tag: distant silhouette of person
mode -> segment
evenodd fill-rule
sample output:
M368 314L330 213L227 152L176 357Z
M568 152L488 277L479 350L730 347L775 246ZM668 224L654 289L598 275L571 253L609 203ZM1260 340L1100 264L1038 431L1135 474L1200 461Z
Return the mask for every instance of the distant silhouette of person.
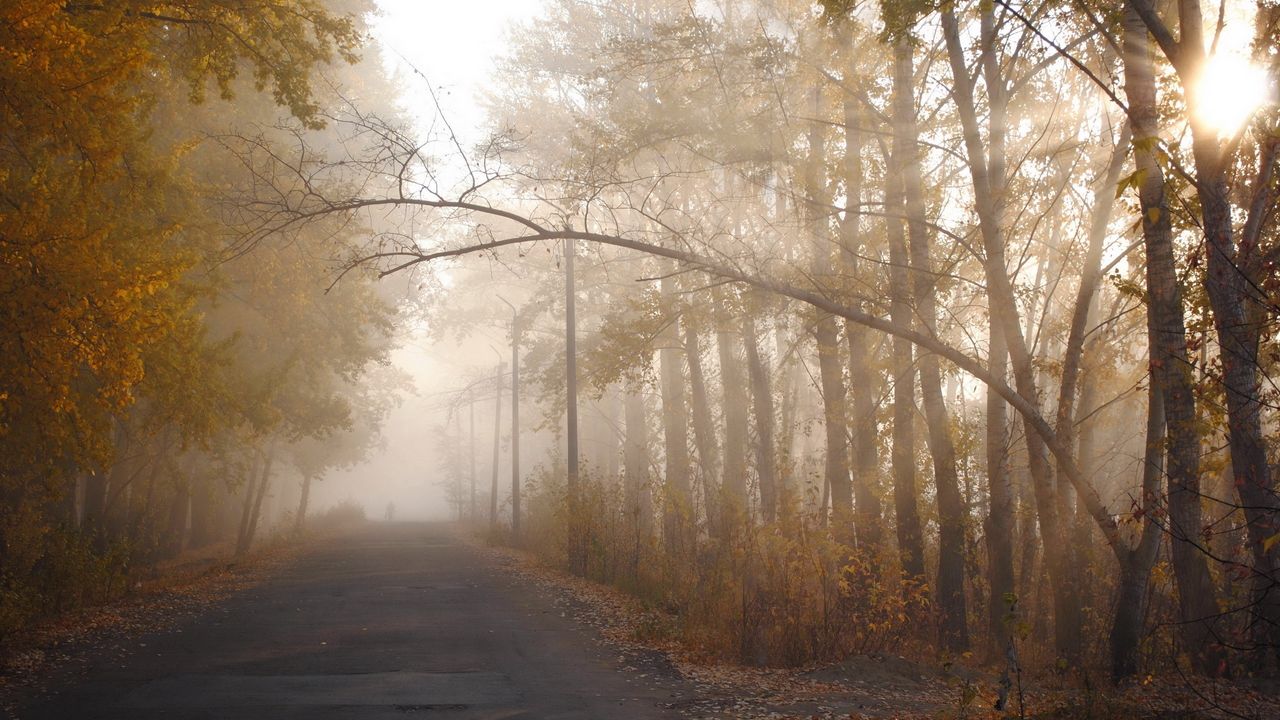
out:
M395 505L393 501L388 503L386 508L385 517L386 521L392 521L394 516L395 509Z

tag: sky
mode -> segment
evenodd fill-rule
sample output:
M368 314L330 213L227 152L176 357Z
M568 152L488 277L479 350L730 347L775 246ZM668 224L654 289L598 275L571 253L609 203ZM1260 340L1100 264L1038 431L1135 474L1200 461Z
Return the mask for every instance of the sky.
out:
M536 0L379 0L380 14L371 21L372 31L385 50L383 61L404 83L403 105L413 116L430 119L436 112L432 98L414 68L429 79L457 135L465 145L481 140L484 134L484 113L478 100L506 43L507 28L513 23L533 16L541 4ZM370 517L381 518L388 502L395 502L397 517L408 519L448 517L450 511L441 488L435 482L438 477L435 430L444 420L442 406L448 405L448 391L466 384L458 366L447 359L460 349L430 345L421 332L409 331L392 357L393 363L410 376L416 392L404 396L402 404L387 416L383 432L383 447L374 449L367 462L349 470L333 472L313 490L316 510L353 498L364 504ZM505 339L481 338L481 350L490 341L503 344Z
M493 70L495 58L501 55L506 45L507 30L513 23L533 17L541 6L538 0L377 0L381 13L371 22L373 32L385 49L384 61L392 71L406 78L406 93L403 99L406 108L418 117L434 117L435 109L421 78L411 75L415 67L439 90L439 100L456 132L466 144L482 138L483 112L478 102L479 94Z

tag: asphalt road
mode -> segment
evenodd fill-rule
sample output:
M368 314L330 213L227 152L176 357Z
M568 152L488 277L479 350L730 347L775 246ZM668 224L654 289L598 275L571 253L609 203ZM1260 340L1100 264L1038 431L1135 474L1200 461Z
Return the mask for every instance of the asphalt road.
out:
M262 584L242 592L184 625L135 639L126 655L92 658L84 673L55 687L54 692L19 712L18 718L189 719L366 719L667 718L679 715L663 707L687 692L678 678L628 670L618 652L602 644L591 629L574 619L551 595L504 571L500 564L453 536L444 525L377 522L343 537L321 542Z

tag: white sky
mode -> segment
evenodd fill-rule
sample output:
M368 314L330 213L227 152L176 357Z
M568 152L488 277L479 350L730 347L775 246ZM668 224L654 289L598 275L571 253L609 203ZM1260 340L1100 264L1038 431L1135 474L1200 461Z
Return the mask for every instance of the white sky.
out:
M540 0L377 0L381 13L370 21L372 31L385 49L384 63L403 83L402 106L428 125L437 112L423 79L413 74L410 64L430 79L451 124L465 148L483 138L484 113L477 101L494 68L495 59L503 53L509 25L537 14ZM349 470L333 472L314 488L314 509L318 511L350 497L364 504L370 517L381 518L387 501L395 501L398 518L448 517L449 511L442 489L437 484L440 460L436 429L444 419L445 394L466 384L464 369L446 359L451 355L468 355L474 348L427 347L424 338L410 335L392 357L393 363L411 376L418 394L405 396L402 405L389 414L382 429L385 448L373 450L367 462ZM490 472L486 454L479 470L485 478ZM491 432L484 426L482 443L490 442ZM484 351L489 338L482 338L480 348ZM503 346L505 337L493 341Z
M419 117L429 118L435 115L435 108L421 78L414 76L406 61L426 75L437 92L449 120L465 146L480 139L483 113L478 104L478 97L494 68L494 59L502 54L506 44L507 30L514 22L530 18L537 13L541 5L540 0L377 0L382 14L371 21L372 31L386 50L384 60L392 72L405 79L406 92L402 99L405 108Z

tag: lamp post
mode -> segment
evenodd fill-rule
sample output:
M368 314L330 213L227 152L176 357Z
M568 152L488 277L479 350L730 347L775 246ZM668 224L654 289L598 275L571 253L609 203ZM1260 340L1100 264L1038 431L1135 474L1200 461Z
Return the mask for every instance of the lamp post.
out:
M566 485L569 509L569 558L571 572L585 576L585 548L580 515L582 510L579 506L579 449L577 406L578 394L576 366L576 303L574 273L574 241L566 238L564 242L565 273L566 371L566 393L567 480Z
M490 534L496 533L497 525L497 510L498 482L500 451L500 427L502 400L501 395L502 391L504 368L505 363L500 360L497 369L495 379L496 390L495 397L494 441L493 448L492 479L489 516Z
M476 467L476 445L475 422L475 394L473 386L470 393L469 410L469 443L470 477L470 498L468 519L473 526L476 521L477 480Z
M518 350L521 329L519 323L519 316L517 308L503 297L497 297L512 310L512 319L511 329L512 337L511 345L512 381L512 437L511 441L512 455L512 478L511 482L512 504L512 526L513 540L518 543L520 535L521 499L519 445L520 435L519 420L519 354Z

